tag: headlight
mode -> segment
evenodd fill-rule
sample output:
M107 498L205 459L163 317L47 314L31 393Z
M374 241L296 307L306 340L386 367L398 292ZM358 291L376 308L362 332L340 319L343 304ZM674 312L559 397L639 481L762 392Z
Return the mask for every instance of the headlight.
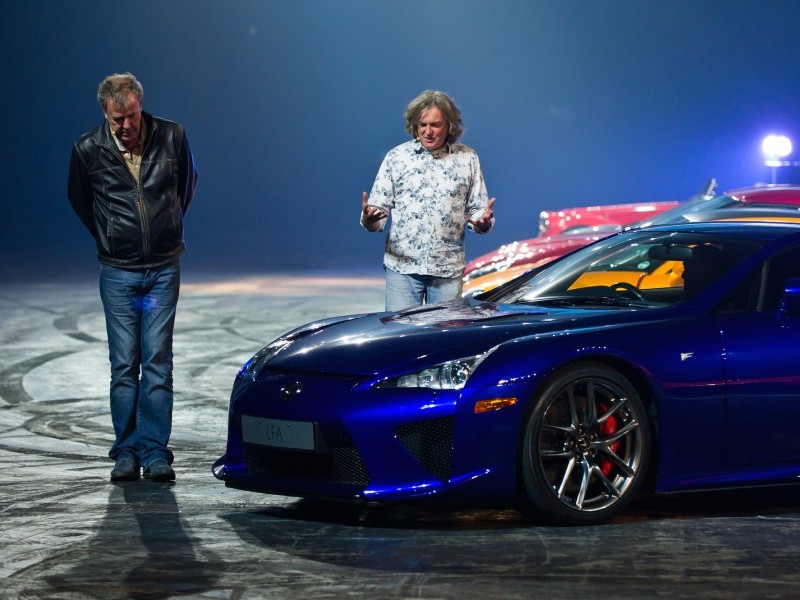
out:
M237 377L249 374L255 381L265 364L279 352L290 345L296 338L284 337L276 340L260 350L242 366L237 375Z
M376 385L377 388L424 388L440 390L459 390L463 388L468 379L477 367L490 352L476 356L454 360L389 379L383 381Z

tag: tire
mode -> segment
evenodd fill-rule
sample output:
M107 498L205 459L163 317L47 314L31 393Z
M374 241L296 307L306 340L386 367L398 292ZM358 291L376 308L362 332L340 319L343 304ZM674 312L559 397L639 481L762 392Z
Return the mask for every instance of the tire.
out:
M546 522L568 525L588 525L606 522L625 508L635 495L645 478L652 442L647 412L635 387L620 373L602 364L586 362L568 366L554 374L533 404L523 425L520 462L523 487L523 511Z

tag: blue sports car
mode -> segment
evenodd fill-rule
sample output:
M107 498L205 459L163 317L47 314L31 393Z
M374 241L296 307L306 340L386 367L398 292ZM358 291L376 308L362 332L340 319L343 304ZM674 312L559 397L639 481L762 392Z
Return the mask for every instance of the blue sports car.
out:
M230 399L227 449L212 470L229 487L275 494L368 502L449 501L464 505L514 506L542 521L566 524L602 523L622 511L640 489L671 492L798 482L800 468L800 225L738 222L675 225L624 232L596 242L479 297L390 313L352 315L313 323L288 332L256 353L238 372Z

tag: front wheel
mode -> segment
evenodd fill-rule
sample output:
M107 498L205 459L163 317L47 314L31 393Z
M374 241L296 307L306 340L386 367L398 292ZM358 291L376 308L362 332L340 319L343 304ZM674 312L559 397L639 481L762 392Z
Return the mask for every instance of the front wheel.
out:
M643 402L633 385L617 371L599 363L583 363L566 367L551 378L527 416L521 446L522 483L524 487L523 508L537 518L561 524L594 524L606 521L624 509L642 484L648 462L651 441L649 424Z

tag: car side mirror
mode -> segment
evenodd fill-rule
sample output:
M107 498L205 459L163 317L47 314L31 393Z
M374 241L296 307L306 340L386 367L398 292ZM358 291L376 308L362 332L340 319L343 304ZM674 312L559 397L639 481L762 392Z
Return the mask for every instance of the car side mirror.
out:
M795 318L800 317L800 278L791 278L786 281L784 292L781 303L780 310L781 314L785 317Z

